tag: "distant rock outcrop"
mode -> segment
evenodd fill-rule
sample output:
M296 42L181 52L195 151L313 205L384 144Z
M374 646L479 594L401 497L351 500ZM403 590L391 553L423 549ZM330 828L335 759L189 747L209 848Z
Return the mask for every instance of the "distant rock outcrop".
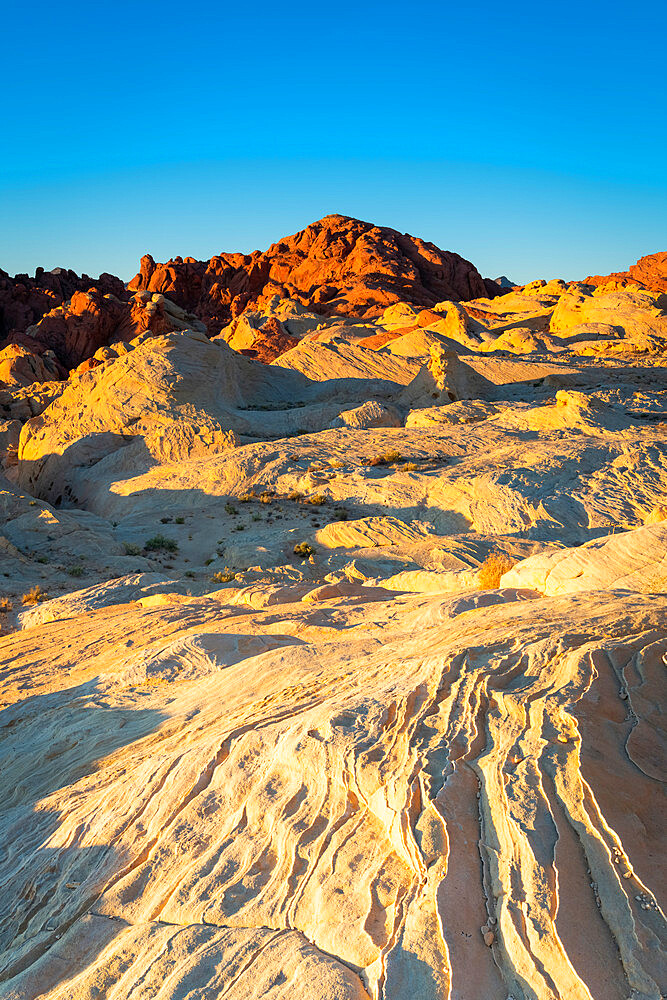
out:
M75 291L67 303L55 307L22 334L17 334L15 339L37 353L46 350L52 351L67 368L73 368L88 360L99 349L114 341L130 341L143 332L149 331L155 335L188 327L202 331L204 327L197 319L160 295L140 292L126 302L111 294L103 294L99 289L93 288L87 292Z
M641 258L625 272L615 272L605 276L598 275L586 277L585 283L594 285L613 284L620 286L636 286L660 293L667 293L667 251L661 251Z
M108 273L103 273L96 280L85 274L78 276L74 271L59 268L48 271L38 267L33 278L26 274L18 274L13 278L0 269L0 343L11 340L15 334L24 332L28 327L37 323L48 312L67 301L77 292L86 292L96 288L101 295L112 294L121 299L128 297L122 280Z
M266 252L221 254L206 261L177 257L161 265L148 254L142 258L140 271L129 284L129 289L164 293L184 308L194 311L205 323L213 336L247 308L258 309L271 297L290 298L323 315L337 314L355 317L377 317L392 303L404 301L430 307L442 300L464 300L501 293L499 288L489 287L474 266L459 255L400 232L340 215L331 215L272 245Z

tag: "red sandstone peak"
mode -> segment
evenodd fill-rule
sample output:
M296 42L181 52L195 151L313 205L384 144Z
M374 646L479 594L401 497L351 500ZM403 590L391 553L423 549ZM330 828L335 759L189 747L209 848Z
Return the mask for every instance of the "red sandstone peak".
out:
M455 253L396 230L334 213L271 245L266 251L249 254L223 253L204 262L178 258L157 265L150 255L142 257L141 270L129 284L129 289L160 292L201 317L212 335L247 308L259 308L274 296L292 298L322 315L337 314L368 318L379 315L389 305L402 300L430 308L441 300L465 300L489 295L491 290L472 263Z

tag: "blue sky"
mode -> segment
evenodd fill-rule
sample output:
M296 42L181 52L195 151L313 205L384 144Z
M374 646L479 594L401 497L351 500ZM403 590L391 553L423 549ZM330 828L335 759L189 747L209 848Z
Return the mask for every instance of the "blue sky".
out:
M49 5L9 3L2 21L7 45L0 68L5 96L0 164L0 266L11 273L61 265L95 274L106 269L129 279L145 251L162 260L177 254L206 258L219 251L260 249L330 212L349 214L418 235L470 258L485 275L507 274L521 282L537 276L571 278L628 267L639 255L667 248L667 91L664 50L667 5L653 1L633 8L612 3L504 4L392 3L265 3L186 6L169 2Z

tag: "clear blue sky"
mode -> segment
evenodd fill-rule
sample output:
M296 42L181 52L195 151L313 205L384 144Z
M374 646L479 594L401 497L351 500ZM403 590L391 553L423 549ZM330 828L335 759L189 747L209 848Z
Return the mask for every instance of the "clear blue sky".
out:
M260 249L330 212L349 214L421 236L471 259L485 275L507 274L519 282L538 276L572 278L624 268L643 254L667 248L667 88L665 68L666 3L654 0L632 6L611 2L508 3L355 1L172 3L9 2L4 10L2 146L0 160L0 266L11 273L61 265L95 275L106 269L129 279L147 250L159 261L177 254L206 258L219 251Z

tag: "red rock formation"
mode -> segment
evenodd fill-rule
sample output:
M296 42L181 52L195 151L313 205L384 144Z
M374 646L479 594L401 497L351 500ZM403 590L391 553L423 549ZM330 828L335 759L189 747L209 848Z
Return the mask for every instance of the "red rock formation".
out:
M667 293L667 250L642 257L625 272L615 272L605 276L598 275L590 276L585 279L586 284L598 285L612 283L622 287L627 286L638 286L659 293Z
M393 302L406 301L430 308L441 300L457 300L488 296L493 292L470 261L417 238L341 215L330 215L263 251L250 254L222 254L205 263L181 257L159 265L148 254L142 258L140 273L129 283L129 289L161 292L204 320L211 335L217 334L222 327L249 307L258 309L275 295L296 299L309 308L324 315L335 313L357 317L375 317Z
M74 368L90 357L101 347L115 340L129 341L147 329L156 335L173 329L180 325L168 311L168 303L151 301L151 296L141 292L127 302L103 293L98 288L92 288L87 292L74 292L69 302L52 309L24 333L16 335L13 339L34 351L51 350L67 368Z
M52 271L37 268L34 279L24 273L11 277L0 269L0 345L13 341L15 334L24 332L28 327L37 323L47 313L70 299L75 292L84 292L96 286L103 294L113 294L119 298L128 298L123 282L112 275L105 273L95 280L85 274L79 277L74 271L57 268Z
M287 334L279 320L273 316L257 331L252 348L244 349L238 352L267 364L297 345L299 341Z

